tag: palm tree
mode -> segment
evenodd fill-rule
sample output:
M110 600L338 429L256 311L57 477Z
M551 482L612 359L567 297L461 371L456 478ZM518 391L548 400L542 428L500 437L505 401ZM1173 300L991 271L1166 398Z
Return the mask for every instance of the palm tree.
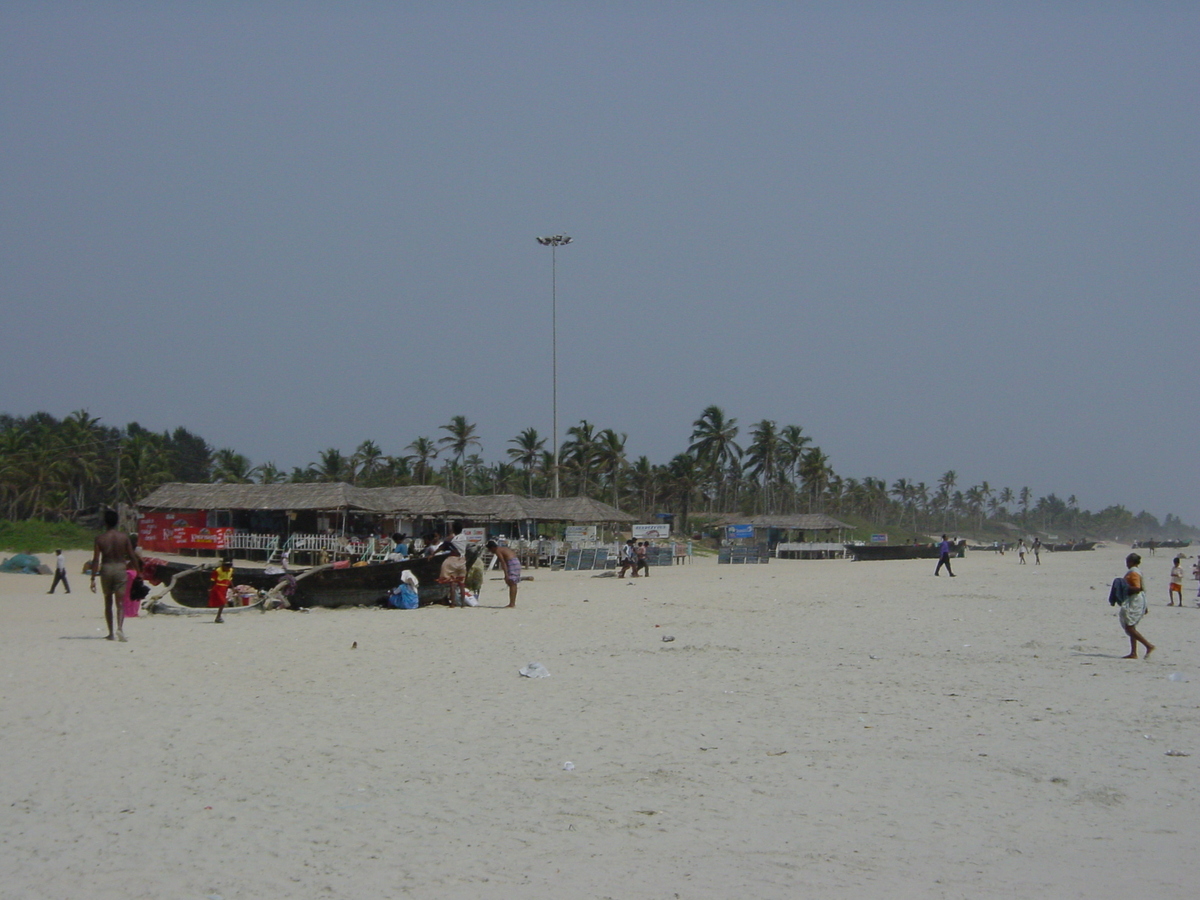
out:
M727 418L720 406L709 405L694 423L688 452L694 454L704 475L716 485L717 505L722 506L723 471L735 460L740 460L743 450L736 441L738 431L736 418Z
M230 448L221 448L214 453L212 477L214 483L243 484L252 482L251 474L252 470L250 459Z
M619 435L611 428L606 428L597 435L595 444L594 459L599 470L607 475L612 492L612 505L619 508L619 491L622 474L626 466L625 445L628 436L624 432Z
M578 479L577 492L580 496L587 496L589 487L591 474L594 467L597 443L593 425L585 419L578 424L567 429L567 433L571 438L560 447L561 456L568 468L576 473Z
M545 446L546 439L539 437L535 428L527 427L516 438L510 439L508 443L516 445L507 450L507 454L513 462L520 465L524 468L527 479L527 492L529 496L533 497L533 474L540 455Z
M268 461L256 467L256 472L259 484L275 484L284 482L286 478L283 472L281 472L273 461Z
M418 437L405 448L413 452L405 459L415 462L415 473L420 485L428 484L428 476L431 468L430 463L438 456L438 450L432 438L428 437Z
M373 440L366 440L360 444L351 456L350 465L352 476L351 483L356 483L361 478L364 482L368 482L382 464L383 454L378 445Z
M752 427L750 432L752 440L746 451L749 473L753 476L761 479L761 487L763 499L763 513L773 512L771 501L772 497L771 488L778 474L780 444L778 431L773 420L764 419Z
M800 465L800 475L808 501L810 512L815 507L818 511L822 511L824 494L834 473L829 466L829 460L827 455L823 453L819 447L813 446L804 452Z
M440 429L448 432L447 436L440 439L439 444L447 446L455 456L462 473L462 492L466 494L466 471L463 467L463 457L470 446L481 448L481 443L475 433L476 426L468 421L464 415L455 415L447 425L440 426Z
M349 460L336 448L329 448L319 453L319 463L310 463L309 467L316 481L325 482L340 482L348 480Z
M680 529L685 534L689 532L689 514L692 497L704 477L695 457L688 453L682 453L675 456L667 466L666 485L668 495L679 511Z
M901 506L900 527L904 526L904 514L911 511L915 500L915 492L913 484L907 479L901 477L892 484L891 492ZM915 510L912 517L915 529Z
M780 457L781 475L786 474L791 484L794 495L797 489L798 471L799 465L806 447L811 443L811 439L802 433L802 428L797 425L786 425L780 432Z

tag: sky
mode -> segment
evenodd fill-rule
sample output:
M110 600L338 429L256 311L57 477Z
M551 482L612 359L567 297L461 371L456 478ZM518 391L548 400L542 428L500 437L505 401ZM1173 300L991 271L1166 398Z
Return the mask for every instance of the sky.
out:
M6 1L0 5L0 305L7 334L0 357L0 413L88 411L108 425L187 430L285 470L372 439L393 456L461 414L477 426L485 461L497 461L526 426L549 436L552 419L552 255L536 236L572 235L556 256L559 431L582 420L628 434L627 452L661 464L688 447L693 421L715 403L746 432L762 418L801 426L841 476L929 482L954 469L961 489L979 483L1075 498L1087 510L1119 504L1200 525L1198 378L1200 5L1189 3L754 2L108 3Z

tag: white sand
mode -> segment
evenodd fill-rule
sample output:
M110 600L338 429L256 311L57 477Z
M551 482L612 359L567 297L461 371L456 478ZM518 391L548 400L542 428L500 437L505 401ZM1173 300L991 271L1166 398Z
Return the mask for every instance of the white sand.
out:
M150 617L127 622L128 645L104 642L100 602L74 573L72 596L46 597L50 577L0 575L3 768L0 777L0 898L797 898L1179 898L1195 896L1200 859L1200 611L1191 606L1197 583L1186 582L1187 609L1166 609L1167 555L1145 564L1153 602L1143 632L1160 647L1150 661L1122 661L1128 645L1105 599L1127 547L1087 553L1045 554L1041 568L985 553L954 562L959 578L932 578L933 562L776 561L759 567L728 567L707 559L632 582L539 570L521 589L518 609L238 613L219 627L206 618ZM518 677L518 668L536 659L553 673L540 681ZM482 602L505 603L502 583L488 579ZM87 554L71 553L72 573Z

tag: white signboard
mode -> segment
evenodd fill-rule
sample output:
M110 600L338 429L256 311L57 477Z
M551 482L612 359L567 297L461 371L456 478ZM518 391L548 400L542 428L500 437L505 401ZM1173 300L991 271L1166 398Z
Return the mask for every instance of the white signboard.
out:
M670 525L666 523L660 524L638 524L632 525L632 537L636 540L649 540L664 539L670 537Z
M570 542L593 541L597 540L597 526L569 525L565 527L565 541Z
M464 541L470 545L476 545L484 543L486 536L486 529L483 527L468 527L463 529L462 533Z

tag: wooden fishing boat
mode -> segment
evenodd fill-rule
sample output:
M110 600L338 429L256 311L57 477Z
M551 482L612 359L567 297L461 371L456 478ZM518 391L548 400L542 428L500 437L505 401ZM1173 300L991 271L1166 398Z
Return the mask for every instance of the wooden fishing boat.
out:
M444 558L444 554L432 557L351 565L340 563L315 567L300 572L292 571L296 584L288 603L295 607L340 607L376 604L401 583L402 572L410 569L418 578L422 602L435 602L448 596L448 590L436 584ZM159 580L170 581L170 596L183 607L206 608L214 563L210 563L193 567L175 563L159 563L157 576ZM234 567L233 585L247 585L257 590L270 590L280 584L284 576L277 572L269 574L262 568ZM466 560L469 568L480 553L478 549L468 548Z
M916 544L858 544L848 543L844 545L855 561L898 560L911 559L938 559L940 555L940 543ZM955 545L954 555L964 548L965 540Z
M1093 550L1095 549L1097 542L1093 541L1079 541L1077 542L1063 542L1045 546L1053 552L1063 552Z

